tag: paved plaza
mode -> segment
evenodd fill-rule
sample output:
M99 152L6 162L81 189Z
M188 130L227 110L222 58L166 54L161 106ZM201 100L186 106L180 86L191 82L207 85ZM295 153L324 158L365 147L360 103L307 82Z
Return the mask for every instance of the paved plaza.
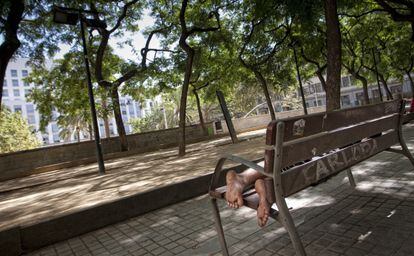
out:
M383 152L352 168L357 184L356 189L351 189L344 172L317 186L309 188L288 199L288 206L292 208L293 216L308 255L349 255L353 256L364 255L414 255L414 169L406 158L400 155L388 152ZM208 196L202 196L103 228L47 247L27 255L167 255L220 255L220 250L216 235ZM263 229L257 228L255 212L249 209L232 210L226 208L223 201L220 205L225 232L231 255L295 255L288 236L279 223L272 221ZM404 132L410 151L414 152L414 127L404 128Z
M231 144L230 137L225 137L188 145L186 156L181 158L177 154L177 148L171 148L105 161L106 171L105 175L99 177L97 164L90 164L37 174L21 178L0 182L0 230L17 225L25 226L52 218L54 218L100 204L109 202L132 195L170 184L176 183L213 172L218 157L226 153L241 155L249 159L260 159L263 155L265 129L241 134L240 137L243 141L236 145Z

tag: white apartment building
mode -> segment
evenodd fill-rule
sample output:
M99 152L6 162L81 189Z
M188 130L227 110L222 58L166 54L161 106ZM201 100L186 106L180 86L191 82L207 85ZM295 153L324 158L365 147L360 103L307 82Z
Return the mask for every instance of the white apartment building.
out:
M56 143L69 142L63 140L59 134L61 130L56 121L59 113L53 111L52 120L43 132L40 131L40 115L34 103L27 100L26 97L36 85L25 82L23 79L29 75L31 71L30 66L27 65L28 58L17 58L14 60L9 62L6 72L3 87L2 101L4 105L14 112L20 112L35 132L38 139L46 145ZM154 104L154 100L146 100L144 104L135 101L129 96L120 95L121 110L127 135L128 134L132 133L132 128L128 123L129 120L133 118L139 118L150 112ZM117 135L117 130L114 117L109 121L111 137ZM98 120L101 136L105 137L105 132L103 120ZM88 139L88 134L81 134L81 139ZM75 135L72 135L69 141L76 141Z
M364 99L362 86L357 86L356 81L350 76L343 76L341 82L341 106L345 108L350 107L361 105L363 104L363 99ZM304 91L306 103L308 107L322 106L326 105L325 93L319 80L316 76L309 81L304 84ZM401 94L405 97L411 97L411 87L408 78L405 78L402 85L401 82L394 80L390 81L388 85L392 94L394 95ZM379 102L379 92L378 88L377 83L372 83L374 84L369 84L368 89L369 97L372 102ZM381 90L384 100L386 100L386 93L381 83Z

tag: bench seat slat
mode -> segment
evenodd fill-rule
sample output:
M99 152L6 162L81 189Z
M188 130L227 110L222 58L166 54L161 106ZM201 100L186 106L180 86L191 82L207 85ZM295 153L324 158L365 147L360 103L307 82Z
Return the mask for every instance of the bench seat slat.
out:
M362 123L328 132L321 133L301 139L289 142L284 144L283 149L282 168L287 167L299 162L311 159L312 157L320 155L334 149L343 147L358 141L364 138L370 137L385 131L393 129L397 129L398 121L399 117L398 114L393 114L388 116Z
M316 183L320 180L330 176L348 168L386 149L399 142L397 130L378 137L368 139L342 149L340 151L328 154L322 157L318 157L302 165L294 167L282 173L282 185L285 197L293 194L307 187L312 184Z

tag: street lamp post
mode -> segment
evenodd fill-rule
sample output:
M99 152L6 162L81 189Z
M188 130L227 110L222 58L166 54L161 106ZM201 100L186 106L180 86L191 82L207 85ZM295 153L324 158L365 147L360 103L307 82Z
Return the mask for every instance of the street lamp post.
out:
M87 49L86 45L85 30L85 22L87 26L97 28L102 27L106 27L105 23L101 21L97 22L93 20L86 19L82 14L84 13L95 14L99 13L91 11L69 8L53 6L53 12L54 16L53 19L55 23L65 24L70 25L76 25L79 21L80 27L82 40L83 52L87 78L88 88L88 92L90 105L92 118L96 148L96 153L99 169L99 174L105 174L105 169L102 151L101 141L99 133L99 128L98 124L94 98L90 69Z

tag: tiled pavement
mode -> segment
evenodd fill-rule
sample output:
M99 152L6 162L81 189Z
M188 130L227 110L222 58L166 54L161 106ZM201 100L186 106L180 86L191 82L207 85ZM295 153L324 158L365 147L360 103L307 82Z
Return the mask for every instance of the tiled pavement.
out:
M292 208L294 218L308 254L325 256L332 255L414 255L414 170L405 157L392 153L384 152L352 168L357 182L357 188L353 191L348 184L345 173L340 174L320 185L306 189L288 200L288 206ZM220 250L214 227L208 197L203 196L162 209L44 248L28 255L208 255L220 255ZM248 209L229 210L222 201L220 205L227 241L230 245L231 255L295 255L288 236L279 223L272 221L266 228L260 229L256 226L255 212ZM414 130L409 130L409 146L414 146Z

